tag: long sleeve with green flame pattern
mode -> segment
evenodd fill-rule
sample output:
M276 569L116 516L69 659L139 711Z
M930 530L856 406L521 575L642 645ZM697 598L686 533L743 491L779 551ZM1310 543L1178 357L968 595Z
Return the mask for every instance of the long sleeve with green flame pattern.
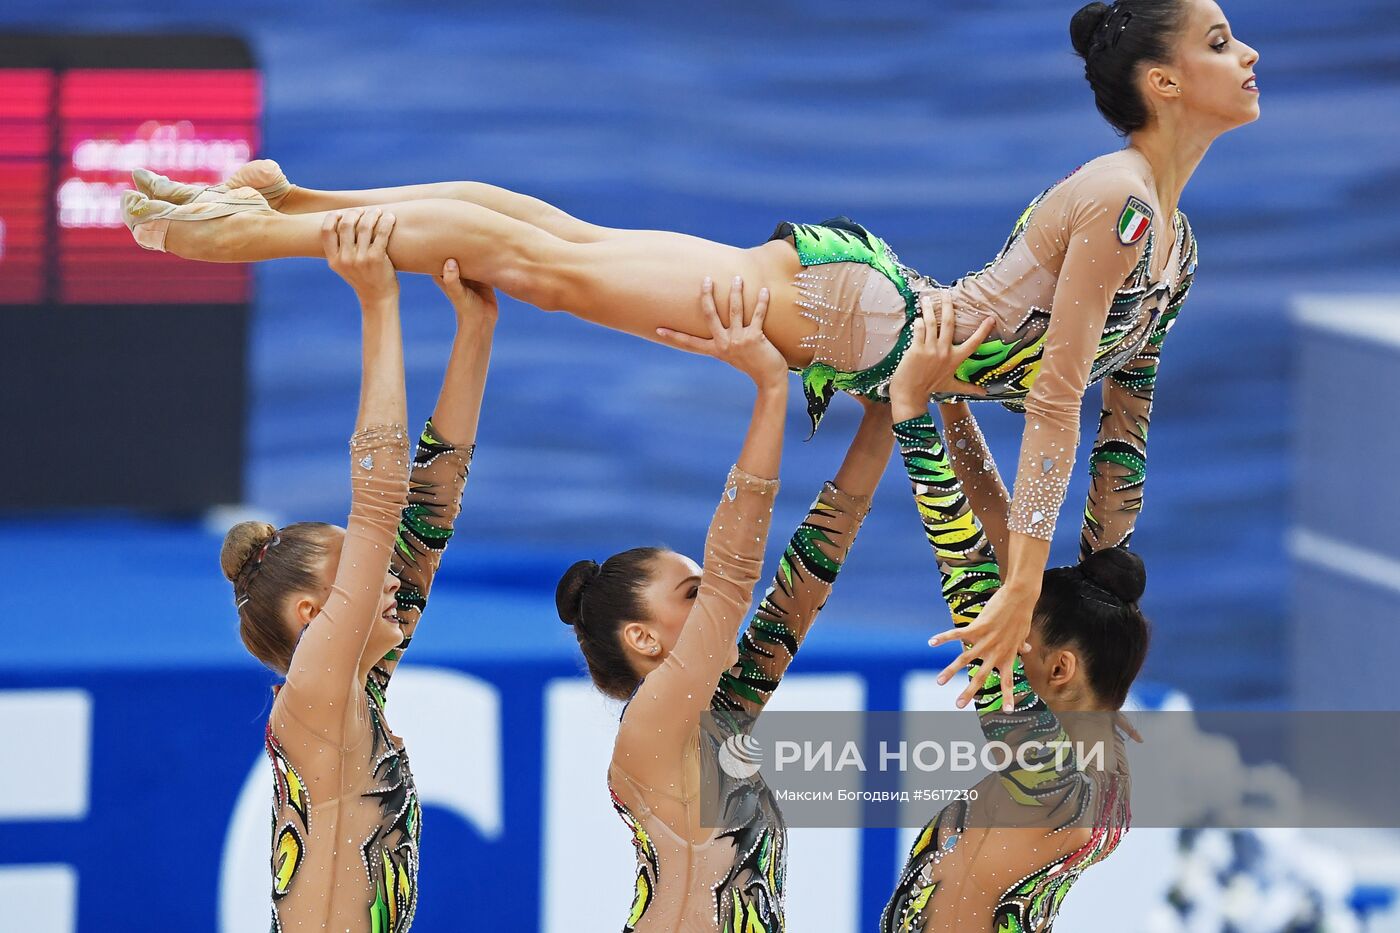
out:
M401 512L396 534L391 571L400 579L400 588L396 596L398 616L404 636L402 643L376 664L370 677L383 690L411 641L426 605L431 586L448 543L452 537L475 447L458 448L444 440L429 420L419 437L409 480L408 502Z
M1128 826L1126 775L1078 771L1059 717L1031 690L1019 657L1014 665L1015 713L1005 713L996 672L976 695L976 708L984 737L1016 750L1006 766L978 783L972 802L949 803L925 826L913 846L879 924L880 933L927 933L981 929L1049 933L1062 900L1082 872L1112 853ZM960 487L946 448L928 413L894 426L926 534L935 551L945 597L957 628L972 623L1002 579L996 556Z
M712 708L745 712L754 716L762 711L824 605L870 505L870 498L849 495L827 482L781 555L775 577L740 640L737 662L722 675L712 700Z
M893 426L927 538L934 550L942 583L942 593L957 629L974 621L1002 582L997 558L957 478L940 435L931 416L926 414ZM1054 750L1068 739L1057 718L1029 686L1019 657L1013 667L1015 711L1009 714L1003 709L1000 677L993 671L974 699L980 725L986 738L1018 749L1030 743L1041 743L1042 752L1010 764L1002 773L1003 785L1014 798L1039 801L1074 774L1073 762ZM974 675L982 662L976 659L968 671Z

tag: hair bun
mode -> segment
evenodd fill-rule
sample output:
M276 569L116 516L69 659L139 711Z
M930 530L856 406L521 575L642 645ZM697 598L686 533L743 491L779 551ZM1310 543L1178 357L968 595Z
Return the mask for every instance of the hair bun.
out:
M1082 573L1092 582L1128 604L1136 603L1145 592L1146 574L1144 562L1138 555L1121 547L1113 547L1096 552L1078 565Z
M584 593L587 587L598 576L601 566L594 561L585 559L577 562L571 566L561 579L556 589L556 605L560 620L571 626L577 625L581 617L581 606Z
M269 523L261 521L243 521L231 527L227 533L220 554L221 567L226 578L231 582L236 582L242 570L254 553L274 537L279 529Z
M1073 47L1080 56L1087 59L1091 49L1095 35L1102 27L1111 10L1110 6L1101 2L1093 2L1084 6L1074 14L1070 26L1070 35Z

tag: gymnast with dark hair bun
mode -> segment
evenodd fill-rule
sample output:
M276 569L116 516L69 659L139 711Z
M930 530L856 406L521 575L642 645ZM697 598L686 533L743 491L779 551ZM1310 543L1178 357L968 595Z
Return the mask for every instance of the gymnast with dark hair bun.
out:
M1120 0L1084 6L1073 18L1070 34L1101 114L1128 141L1125 148L1091 160L1038 195L1019 217L1001 251L983 268L944 285L902 264L887 244L845 216L814 224L782 222L767 243L746 250L672 232L610 229L587 223L536 199L478 182L453 182L361 191L319 191L291 184L274 161L249 162L222 185L201 189L138 170L123 215L138 244L193 259L236 263L319 254L319 229L325 211L368 204L391 205L400 222L389 254L399 270L436 275L448 257L459 257L465 275L546 310L563 310L608 327L692 351L707 329L692 285L706 275L768 286L771 298L764 331L789 368L799 371L814 429L837 391L886 402L890 377L909 344L921 297L942 292L953 299L958 342L977 337L981 347L962 365L946 399L992 398L1026 414L1003 561L1004 584L979 620L962 633L985 662L977 677L1000 672L1009 706L1011 664L1027 633L1078 448L1081 403L1088 385L1103 382L1102 415L1089 463L1093 479L1084 547L1126 543L1141 509L1148 419L1163 340L1185 302L1196 268L1196 241L1177 203L1213 140L1259 117L1255 51L1236 37L1216 0ZM744 312L751 315L756 295L751 289Z
M919 833L880 920L880 933L966 933L1049 933L1065 895L1083 872L1112 854L1129 826L1130 776L1119 728L1125 724L1118 714L1147 655L1151 629L1138 604L1147 583L1142 559L1120 546L1092 549L1077 565L1050 569L1044 573L1028 639L1020 648L1010 685L1017 700L1014 709L1002 700L1002 684L995 673L963 695L960 705L971 695L985 739L1009 749L1005 765L937 813ZM906 353L890 385L893 424L927 538L935 553L942 591L959 634L976 621L1002 584L998 554L1007 542L1010 506L1004 485L970 408L962 402L941 405L943 432L937 430L926 403L942 362L934 337L926 332ZM966 643L960 656L938 676L941 684L965 664L975 673L983 664Z
M718 768L709 790L722 804L713 818L702 821L702 742L718 743L744 729L764 708L823 607L867 511L892 449L888 406L865 401L865 414L835 478L825 484L782 554L771 585L739 638L761 568L777 482L786 395L786 363L762 332L768 296L761 295L753 316L746 321L740 284L731 290L729 325L721 323L707 283L702 304L713 337L703 350L741 370L757 384L758 398L741 454L727 481L707 535L703 565L665 548L635 548L603 561L579 560L561 578L556 596L560 619L572 626L593 681L603 694L625 701L607 777L613 805L631 833L637 859L633 901L624 930L677 932L783 931L787 840L782 814L761 776L739 781ZM943 388L952 382L954 368L976 347L973 342L953 347L950 327L944 331L944 361L932 378ZM725 735L703 727L702 716L713 712Z

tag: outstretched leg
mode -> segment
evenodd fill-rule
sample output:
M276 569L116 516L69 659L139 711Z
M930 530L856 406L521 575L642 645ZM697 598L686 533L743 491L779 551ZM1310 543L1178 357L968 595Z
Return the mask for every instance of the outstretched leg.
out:
M576 243L592 243L638 232L605 227L585 222L542 200L481 182L455 181L350 191L323 191L295 186L276 209L287 214L313 213L367 206L377 206L418 200L437 199L458 200L480 206L539 228L565 241Z
M563 310L595 323L651 340L661 327L701 336L708 331L698 301L700 282L707 275L720 284L742 276L748 311L756 304L759 287L769 288L772 297L765 332L792 365L800 367L810 361L812 352L799 344L815 328L798 311L794 276L801 269L792 246L777 240L752 249L741 249L677 233L646 231L590 243L573 243L519 220L465 201L429 199L383 205L398 218L389 246L389 257L399 271L437 275L449 257L458 260L463 278L479 281L544 310ZM165 247L176 255L208 261L247 262L298 256L320 257L323 213L288 215L260 210L202 222L171 223Z
M292 185L275 161L263 159L243 164L220 185L212 187L178 182L141 168L132 173L137 190L153 199L178 204L186 204L243 187L252 187L262 194L274 210L287 214L302 214L399 203L412 200L439 199L459 200L478 205L535 226L569 242L586 243L632 234L636 231L614 229L586 223L539 199L480 182L456 181L362 190L324 191Z

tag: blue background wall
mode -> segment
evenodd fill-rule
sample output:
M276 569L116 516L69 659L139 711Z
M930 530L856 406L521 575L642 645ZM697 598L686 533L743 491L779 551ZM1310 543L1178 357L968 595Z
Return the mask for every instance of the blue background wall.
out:
M451 178L482 179L536 194L590 220L621 226L670 228L743 245L763 240L776 220L850 213L885 237L914 267L945 280L985 263L1028 198L1072 167L1118 144L1095 112L1064 32L1073 3L711 4L698 9L627 3L472 5L246 3L226 10L178 0L161 8L112 2L0 5L0 26L97 30L227 29L249 36L267 73L267 151L308 186L348 188ZM1146 673L1186 687L1203 703L1286 703L1283 665L1292 355L1286 300L1295 291L1382 290L1396 279L1397 225L1400 5L1382 0L1326 5L1240 0L1226 8L1238 33L1262 51L1263 120L1219 140L1182 200L1202 243L1199 284L1167 349L1154 421L1147 506L1136 542L1153 573L1147 604L1161 632ZM445 570L454 583L546 593L569 560L652 540L694 550L748 410L747 387L725 368L507 301L499 334L462 552L480 544L500 559L488 568L460 554ZM340 451L351 422L358 367L353 298L319 261L262 265L255 332L250 501L287 517L340 519L346 503ZM929 626L928 560L901 482L889 481L832 606L868 627L921 632ZM406 289L411 405L426 415L450 334L450 315L435 289L422 280ZM855 406L840 404L819 438L805 444L795 399L782 516L794 517L839 459ZM986 428L1006 462L1019 442L1020 418L989 407ZM1055 556L1068 561L1074 544L1070 518ZM1082 465L1069 502L1082 501Z
M456 178L481 179L532 193L596 223L674 229L741 245L762 241L777 221L851 214L888 240L907 263L944 281L983 265L1029 198L1078 164L1120 144L1098 117L1065 34L1073 2L738 3L520 2L509 4L344 3L63 2L44 6L0 0L0 28L237 32L252 42L267 77L266 152L308 187L349 188ZM1152 570L1146 605L1158 628L1145 676L1182 688L1204 707L1289 705L1288 530L1295 479L1290 470L1298 334L1289 323L1290 295L1395 291L1400 209L1400 2L1239 0L1225 6L1237 34L1261 50L1262 121L1219 140L1182 199L1201 243L1198 284L1166 351L1154 421L1146 510L1134 543ZM572 560L652 541L696 553L724 471L737 449L750 399L742 379L723 367L505 300L467 509L439 584L443 610L420 638L421 657L488 669L525 661L553 674L574 670L572 637L552 614L553 583ZM197 832L197 845L218 846L229 799L255 746L262 679L235 640L229 593L214 561L219 538L191 523L130 516L0 520L0 564L7 590L42 593L40 611L4 623L26 650L26 685L77 685L120 711L121 722L98 717L94 741L122 786L159 798L118 755L141 750L153 714L202 687L203 731L152 745L168 756L210 740L239 765L219 778L219 813ZM343 520L347 501L343 452L356 401L358 350L353 296L320 262L300 259L259 267L248 499L285 519ZM883 652L912 651L946 618L903 478L891 473L811 649L818 670L855 651L875 684ZM839 460L857 414L839 401L818 438L808 443L794 398L778 526L793 523ZM425 279L404 287L411 411L427 416L450 337L451 314ZM123 828L106 819L41 837L39 860L107 859ZM990 406L983 422L1004 464L1013 463L1022 420ZM1342 402L1361 429L1386 400L1372 396ZM1065 519L1055 558L1071 560L1076 522ZM0 827L8 852L29 836ZM233 706L246 712L249 728L228 726ZM890 664L891 676L917 662L917 653ZM182 764L182 785L199 785L200 775ZM1068 501L1083 501L1083 467ZM209 924L192 906L189 929ZM141 686L171 676L155 695Z

